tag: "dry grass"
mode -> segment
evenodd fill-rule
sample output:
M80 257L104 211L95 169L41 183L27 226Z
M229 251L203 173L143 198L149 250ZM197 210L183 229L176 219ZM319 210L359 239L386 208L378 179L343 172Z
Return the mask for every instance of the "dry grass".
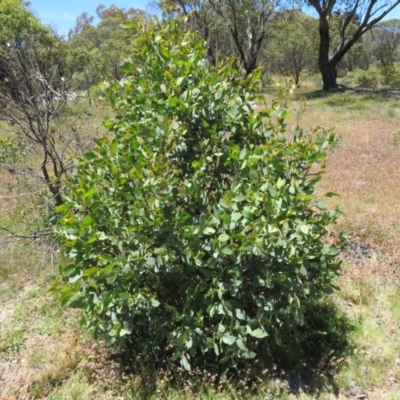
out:
M311 399L318 395L322 399L348 399L352 398L379 399L399 399L400 387L400 267L400 148L394 144L390 133L399 129L400 101L375 95L327 94L316 93L312 81L305 83L295 95L290 123L295 124L295 112L301 108L301 96L307 97L307 109L300 126L310 130L318 125L333 127L342 138L338 146L330 152L327 162L327 173L319 185L317 196L322 197L326 191L336 192L341 196L324 200L332 207L338 205L346 213L333 232L345 231L349 234L348 247L343 254L344 266L338 284L342 290L334 295L335 301L355 325L354 339L356 346L352 354L340 361L345 366L333 377L336 388L321 378L317 385L319 389L311 395L300 391L295 397L288 389L288 381L278 375L264 380L257 393L250 395L244 390L226 386L217 391L210 381L187 380L178 390L168 384L168 379L160 379L154 393L146 397L143 393L144 370L126 370L101 343L94 343L77 324L77 313L60 309L43 288L46 284L43 279L44 270L36 267L41 255L29 247L14 248L6 254L5 249L0 249L2 260L0 267L0 296L3 306L0 316L0 400L33 398L58 400L77 399L240 399L247 397L253 399ZM18 191L7 189L15 184L14 178L3 172L0 176L0 225L12 226L23 225L20 211L31 207L29 196L20 196ZM108 109L94 112L96 121L107 117ZM270 101L272 93L266 96Z

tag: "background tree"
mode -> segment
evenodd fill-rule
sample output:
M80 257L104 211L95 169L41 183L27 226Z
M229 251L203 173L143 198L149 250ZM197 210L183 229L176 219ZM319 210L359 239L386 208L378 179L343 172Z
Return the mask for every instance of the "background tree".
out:
M22 39L22 37L28 34L42 35L46 33L47 29L39 23L39 22L35 17L25 6L23 0L0 0L0 41L2 46L8 42L10 44Z
M348 71L352 71L357 68L368 69L371 58L366 57L364 43L364 35L356 42L340 61L337 66L337 75L344 75ZM337 10L330 19L331 29L331 48L335 49L339 46L341 41L340 30L346 16L346 13ZM354 18L349 24L347 30L346 37L351 37L355 33L359 26L357 18ZM316 49L318 49L318 43L316 40ZM315 38L319 36L317 31Z
M222 1L208 0L214 10L221 18L229 29L229 31L234 43L236 51L240 59L244 75L247 76L257 68L258 57L263 43L266 38L271 35L276 26L278 21L288 15L282 11L287 9L290 3L285 0L239 0L226 0Z
M340 75L340 70L342 70L344 74L349 71L353 71L358 68L364 70L368 70L373 62L373 57L371 49L365 41L363 37L357 42L343 58L340 62L338 66L338 75Z
M194 1L174 0L166 0L158 3L163 10L169 11L178 9L180 13L187 15L192 14L196 20L196 27L209 44L209 59L215 59L216 52L213 43L221 43L221 41L211 37L211 25L216 22L223 27L222 31L229 34L229 40L223 43L232 45L235 54L241 62L242 72L246 77L257 68L261 49L264 41L268 36L272 36L278 21L285 17L292 2L288 0L224 0L220 1L212 0L198 0ZM218 50L224 52L224 46L219 45ZM220 28L213 31L217 34L222 33Z
M70 68L76 72L74 79L74 84L77 89L85 89L90 97L89 90L92 85L97 83L107 76L115 80L121 79L123 75L120 68L120 64L124 58L128 56L131 46L125 31L121 25L123 22L145 18L145 12L133 8L127 9L120 9L113 5L107 8L103 5L98 5L96 12L101 21L95 26L93 25L94 17L87 14L86 12L77 18L76 25L70 32L68 44L69 50L69 62Z
M400 0L396 0L383 2L376 0L307 0L306 3L314 9L318 13L319 23L319 35L320 39L318 63L323 82L323 90L335 89L338 87L337 80L337 70L339 63L361 37L375 26L391 11L400 4ZM332 30L332 17L336 15L342 16L340 25L338 27L339 41L335 49L331 44ZM351 33L349 33L352 24L357 21L357 28Z
M317 60L316 43L316 39L318 27L315 19L298 10L290 14L286 20L282 21L282 26L277 29L276 36L276 41L277 47L276 58L281 73L288 74L292 77L296 85L299 84L301 74L305 68L312 70Z
M47 28L41 25L30 11L21 2L8 0L0 3L0 35L2 39L0 46L0 121L7 121L12 130L13 138L27 144L34 161L31 165L19 168L6 164L0 165L15 173L23 175L27 182L31 177L35 182L35 187L44 187L37 182L43 183L50 193L51 204L62 204L61 193L62 185L72 167L72 157L84 151L88 142L86 133L82 135L76 128L66 133L66 127L62 123L69 98L70 78L67 62L67 51L66 44ZM34 163L40 158L39 165Z
M379 63L383 67L391 67L398 58L398 53L397 51L400 44L400 20L389 20L381 23L373 30L372 35L373 54Z

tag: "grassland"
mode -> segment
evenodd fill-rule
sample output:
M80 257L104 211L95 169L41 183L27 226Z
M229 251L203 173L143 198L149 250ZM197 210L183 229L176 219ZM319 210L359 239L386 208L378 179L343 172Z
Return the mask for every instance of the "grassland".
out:
M304 336L312 343L300 342L299 347L288 345L286 361L271 362L268 371L263 371L251 390L248 379L252 372L242 370L243 379L233 382L221 381L215 386L216 376L194 372L190 377L177 370L173 372L177 384L172 385L170 371L158 371L156 375L150 374L148 366L139 360L125 360L99 342L94 342L79 324L79 313L61 308L46 290L46 273L56 268L58 259L46 258L46 245L24 245L18 242L1 247L0 281L0 399L132 399L295 399L400 399L400 146L392 133L400 129L400 98L374 93L352 93L322 94L316 91L312 82L305 82L293 97L290 124L296 124L296 114L306 103L306 110L299 124L307 131L319 125L336 130L342 139L336 148L330 151L327 163L327 172L319 186L317 196L322 198L324 193L330 191L341 195L325 200L331 207L339 205L345 214L331 233L334 237L341 231L348 233L347 246L343 253L343 272L337 284L341 290L331 296L335 305L347 318L348 324L334 325L334 316L327 308L319 318L326 321L324 330ZM32 206L31 198L9 171L0 170L0 225L12 229L24 229L26 220L37 212ZM307 358L307 353L317 345L316 337L328 338L319 359ZM96 115L91 121L93 131L108 111L94 109L89 112ZM349 334L349 344L337 353L341 335ZM306 364L314 364L300 370L291 368L290 360ZM274 97L274 88L266 95L267 103ZM312 375L306 373L307 368L314 370ZM4 135L7 126L0 125ZM352 327L344 332L344 326Z

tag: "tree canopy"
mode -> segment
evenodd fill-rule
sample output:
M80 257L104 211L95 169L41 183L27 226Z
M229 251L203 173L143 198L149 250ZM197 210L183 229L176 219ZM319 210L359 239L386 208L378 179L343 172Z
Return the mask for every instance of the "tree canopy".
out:
M76 82L76 87L88 89L92 85L97 82L104 76L109 76L116 80L122 79L123 74L120 69L120 64L124 58L128 55L131 47L130 42L125 31L121 25L124 21L135 20L145 18L145 14L142 10L138 10L133 8L125 9L120 9L113 5L108 8L100 4L96 10L96 14L100 18L100 22L95 26L93 23L95 18L84 11L76 20L76 25L70 30L68 43L69 51L69 59L71 68L77 71Z
M49 29L42 25L31 11L27 8L22 0L0 0L0 41L3 43L14 43L22 39L23 36L27 34L34 34L36 37L48 34Z

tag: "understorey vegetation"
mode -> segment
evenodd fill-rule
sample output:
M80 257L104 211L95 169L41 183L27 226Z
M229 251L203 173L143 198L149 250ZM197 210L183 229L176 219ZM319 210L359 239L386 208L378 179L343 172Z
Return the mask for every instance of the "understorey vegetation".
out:
M84 323L96 337L106 337L109 344L118 345L161 366L180 364L186 371L197 367L216 368L219 372L238 369L248 359L264 359L275 348L288 349L285 340L310 318L305 310L321 310L317 303L335 289L334 282L340 271L340 238L332 241L327 232L341 214L315 198L315 186L324 174L324 160L328 150L338 139L332 131L320 129L308 133L297 127L288 133L286 121L290 113L283 90L273 104L255 112L261 75L256 71L245 79L233 67L233 61L219 67L211 67L206 63L207 45L194 33L183 29L186 19L136 25L132 56L121 66L126 76L117 83L109 83L103 94L113 108L115 118L105 121L109 135L96 141L95 147L75 161L75 170L63 193L63 203L56 210L59 214L57 233L65 261L53 283L53 291L60 295L62 304L82 309ZM347 346L343 338L342 351Z

